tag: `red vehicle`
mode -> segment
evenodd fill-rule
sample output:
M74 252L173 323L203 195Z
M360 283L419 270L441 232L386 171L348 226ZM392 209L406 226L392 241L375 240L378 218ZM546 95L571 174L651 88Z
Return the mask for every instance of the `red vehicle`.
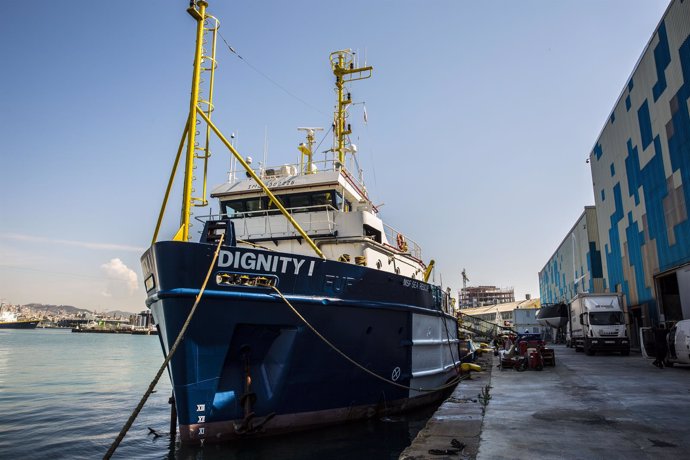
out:
M548 349L543 341L538 335L526 335L518 338L516 346L511 347L511 349L501 355L501 368L513 368L518 371L522 371L529 369L541 371L545 365L555 366L555 355L553 349Z

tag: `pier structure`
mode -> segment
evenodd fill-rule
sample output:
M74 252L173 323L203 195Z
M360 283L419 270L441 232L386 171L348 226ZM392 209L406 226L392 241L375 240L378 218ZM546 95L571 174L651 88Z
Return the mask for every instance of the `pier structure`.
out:
M556 366L539 371L529 370L522 372L498 368L498 358L489 353L480 359L484 371L472 374L472 378L461 382L450 397L443 403L408 447L400 455L399 460L461 459L465 460L595 458L656 459L684 458L690 450L690 442L686 430L690 394L687 390L688 367L678 367L661 370L651 365L651 360L635 355L624 357L614 354L590 357L561 345L550 345L555 351Z

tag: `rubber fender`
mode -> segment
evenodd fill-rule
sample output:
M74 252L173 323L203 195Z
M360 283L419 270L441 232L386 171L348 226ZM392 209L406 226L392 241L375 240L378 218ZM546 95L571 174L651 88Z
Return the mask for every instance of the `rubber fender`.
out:
M481 366L471 363L462 363L461 366L461 371L466 372L473 371L477 372L481 371Z

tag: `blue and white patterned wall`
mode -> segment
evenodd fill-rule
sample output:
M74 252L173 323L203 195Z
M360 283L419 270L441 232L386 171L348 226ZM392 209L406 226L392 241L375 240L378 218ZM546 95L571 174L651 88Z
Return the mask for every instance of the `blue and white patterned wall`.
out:
M604 283L599 242L596 210L592 205L584 208L583 213L545 266L539 273L540 295L541 304L564 302L569 302L578 292L604 292Z
M608 120L590 155L590 159L604 275L608 289L625 293L627 306L646 305L652 318L658 314L654 288L654 275L690 261L690 222L687 214L690 195L690 0L673 0L661 21Z

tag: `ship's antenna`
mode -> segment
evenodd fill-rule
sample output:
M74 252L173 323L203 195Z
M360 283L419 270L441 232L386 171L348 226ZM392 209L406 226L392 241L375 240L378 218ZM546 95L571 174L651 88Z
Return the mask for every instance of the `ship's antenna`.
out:
M303 153L300 157L300 172L304 174L312 174L315 169L313 162L313 145L315 141L315 131L323 131L323 128L317 127L298 127L297 129L301 131L306 131L306 136L307 142L299 144L298 149ZM305 167L304 159L305 155L307 158L306 165Z
M231 155L230 165L229 182L233 184L236 180L236 173L237 163L235 157ZM237 148L237 132L232 132L230 138L231 145L235 148Z
M263 170L265 170L267 166L268 145L268 129L266 125L265 128L264 144L263 159Z
M332 70L336 78L337 104L334 114L334 121L333 125L334 133L334 151L338 157L336 168L344 167L345 161L345 155L348 150L346 144L348 143L347 137L351 132L351 125L346 123L347 115L347 109L352 101L350 92L344 93L345 83L358 80L370 78L372 74L373 66L356 67L354 60L354 53L349 49L332 52L330 58Z

